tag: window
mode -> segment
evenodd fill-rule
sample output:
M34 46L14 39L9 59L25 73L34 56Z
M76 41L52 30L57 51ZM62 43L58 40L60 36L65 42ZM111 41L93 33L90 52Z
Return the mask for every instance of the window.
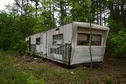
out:
M102 35L92 35L92 45L101 45L101 43Z
M53 35L53 44L61 44L63 40L63 34L59 34L57 35Z
M39 45L40 45L40 38L36 38L36 44Z
M59 34L57 35L53 35L53 39L54 41L57 40L62 40L63 38L63 34Z
M77 45L89 45L90 35L91 34L82 33L78 33L77 40ZM91 44L94 45L101 45L101 41L102 35L92 34L92 40Z
M89 44L89 40L90 36L89 34L82 33L78 33L77 41L77 45L88 45Z

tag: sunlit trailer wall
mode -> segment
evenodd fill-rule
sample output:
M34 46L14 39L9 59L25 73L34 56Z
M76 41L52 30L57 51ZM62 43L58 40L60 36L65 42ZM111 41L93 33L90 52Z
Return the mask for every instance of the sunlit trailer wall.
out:
M47 58L55 61L67 64L69 64L69 58L71 55L71 46L72 32L72 24L70 23L71 24L67 24L63 26L61 26L57 28L52 29L47 31L47 47L48 45L47 49L48 53L47 51Z
M75 22L68 24L52 29L45 32L42 32L38 33L39 35L36 34L29 37L29 41L31 37L31 43L36 45L36 51L38 51L40 52L41 51L44 56L44 58L45 58L58 62L63 63L69 65L79 64L83 63L87 63L91 62L90 59L89 47L90 33L90 25L89 23L79 22ZM109 28L94 24L91 24L92 30L92 45L91 49L92 53L92 58L93 62L103 62L105 50L106 45L106 41L109 30ZM39 48L37 48L37 44L38 43L34 42L38 40L35 40L40 34L40 51L39 50ZM32 40L33 37L34 40ZM43 53L45 51L44 55ZM44 44L44 48L43 46ZM46 35L43 35L44 34Z

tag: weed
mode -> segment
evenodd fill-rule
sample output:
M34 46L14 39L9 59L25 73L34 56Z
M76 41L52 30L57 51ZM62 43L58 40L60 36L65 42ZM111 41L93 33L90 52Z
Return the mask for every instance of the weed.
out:
M102 78L104 79L103 80L105 84L113 84L113 82L110 76L106 76Z

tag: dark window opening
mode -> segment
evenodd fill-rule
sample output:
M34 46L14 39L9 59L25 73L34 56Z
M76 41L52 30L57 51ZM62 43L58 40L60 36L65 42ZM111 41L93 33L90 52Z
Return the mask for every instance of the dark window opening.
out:
M55 30L58 31L60 29L58 28Z
M40 45L40 38L36 38L36 44L39 45Z

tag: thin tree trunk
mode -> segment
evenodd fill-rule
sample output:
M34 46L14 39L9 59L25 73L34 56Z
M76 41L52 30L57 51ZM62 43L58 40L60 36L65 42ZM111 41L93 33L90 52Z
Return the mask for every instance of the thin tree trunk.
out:
M90 61L90 67L92 70L93 66L92 55L92 45L91 47L92 43L92 22L91 24L92 20L92 11L91 13L92 8L91 8L89 12L90 18L89 17L90 30L90 34L89 47L90 59L91 63ZM92 7L92 3L91 6Z
M92 57L92 51L91 47L93 46L91 46L92 40L92 29L91 20L90 23L90 35L89 48L90 58L91 64L90 62L90 66L91 70L93 66Z
M117 0L117 5L118 17L118 21L120 21L120 11L119 6L120 8L119 0Z
M23 31L22 26L22 18L23 6L23 0L22 0L21 4L22 3L21 7L21 11L20 22L20 26L21 32L22 34L22 29Z
M102 18L102 7L101 9L102 5L100 1L100 25L102 25L102 20L101 22Z
M96 2L97 4L97 24L99 24L99 22L98 18L99 18L98 14L99 14L98 10L99 10L98 6L98 2Z
M35 5L36 11L35 12L36 16L35 14L36 18L37 18L38 13L37 15L38 5L38 0L35 0Z
M122 0L121 9L121 20L123 24L124 25L125 25L125 21L124 8L124 2Z
M61 20L60 25L64 25L64 1L62 0L60 0L60 8L61 18L60 22Z
M51 22L53 17L52 14L53 10L52 9L52 1L50 0L49 2L50 14L50 20Z

